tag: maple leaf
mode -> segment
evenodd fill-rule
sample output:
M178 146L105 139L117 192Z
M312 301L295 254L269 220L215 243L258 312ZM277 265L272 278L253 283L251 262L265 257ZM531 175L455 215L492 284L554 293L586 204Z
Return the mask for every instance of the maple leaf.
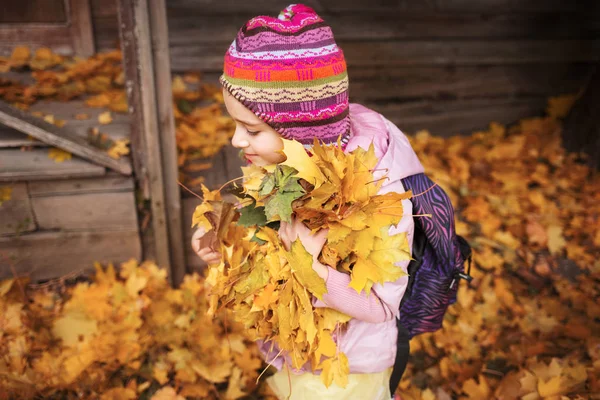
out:
M324 280L315 272L312 266L313 264L313 257L304 247L300 240L296 240L291 245L290 252L284 252L284 255L291 267L292 271L295 275L300 283L319 299L322 299L322 297L327 291Z
M48 151L48 157L53 160L57 163L61 163L72 158L72 154L68 152L58 148L50 148Z
M99 114L98 118L98 122L103 125L110 124L112 121L112 117L110 112L108 111Z
M53 326L53 334L57 337L61 338L66 346L74 346L78 343L80 338L89 339L90 337L98 332L98 326L97 321L89 318L81 312L74 311L56 320Z
M118 159L125 155L131 153L128 146L130 142L129 139L117 139L113 144L108 150L107 152L110 157L114 159Z
M348 382L349 366L347 356L343 353L339 353L336 357L327 359L322 362L320 366L322 367L321 379L324 385L328 388L334 381L340 388L345 388Z
M298 177L305 180L317 188L326 180L326 178L312 158L307 153L302 144L294 140L282 139L284 144L283 152L287 158L287 159L280 164L291 167L298 171Z
M8 186L0 186L0 207L5 202L9 201L11 199L12 193L12 187Z
M254 203L239 209L240 217L237 222L239 225L248 227L251 226L264 226L267 222L267 218L265 214L265 207L256 207L256 203L252 202Z

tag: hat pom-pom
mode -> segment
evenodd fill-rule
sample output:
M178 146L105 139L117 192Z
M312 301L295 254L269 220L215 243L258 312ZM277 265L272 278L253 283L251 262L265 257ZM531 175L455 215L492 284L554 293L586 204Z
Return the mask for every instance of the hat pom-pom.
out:
M278 14L278 19L282 21L291 21L293 17L297 14L303 13L307 13L314 14L315 12L313 9L303 4L290 4Z

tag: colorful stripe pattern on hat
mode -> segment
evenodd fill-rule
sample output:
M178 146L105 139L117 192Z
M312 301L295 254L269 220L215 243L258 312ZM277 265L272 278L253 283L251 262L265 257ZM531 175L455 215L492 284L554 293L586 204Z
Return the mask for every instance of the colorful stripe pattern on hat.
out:
M343 52L336 44L330 27L309 7L302 5L290 5L280 13L279 17L259 16L248 21L241 29L225 55L224 72L220 80L223 85L232 95L283 136L310 145L315 138L326 143L336 142L340 136L344 145L349 137L350 124L349 120L348 77Z

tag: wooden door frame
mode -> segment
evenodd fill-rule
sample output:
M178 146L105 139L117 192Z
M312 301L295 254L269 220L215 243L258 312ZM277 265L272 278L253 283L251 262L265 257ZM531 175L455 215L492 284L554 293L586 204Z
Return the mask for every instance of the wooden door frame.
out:
M0 43L11 43L35 46L46 46L61 54L66 55L92 56L95 50L90 4L90 0L63 0L64 2L67 19L64 23L0 23Z
M135 175L143 197L150 200L150 207L152 218L153 249L144 249L144 256L153 255L158 265L168 270L170 283L176 286L183 280L185 272L185 260L182 219L181 196L177 182L178 178L177 152L172 101L171 72L169 52L167 20L165 0L118 0L119 31L120 35L129 108L131 119L131 148Z

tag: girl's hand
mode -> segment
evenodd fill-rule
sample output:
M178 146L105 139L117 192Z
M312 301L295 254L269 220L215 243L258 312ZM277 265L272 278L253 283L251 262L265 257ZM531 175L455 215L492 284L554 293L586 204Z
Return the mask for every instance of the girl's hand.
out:
M198 228L192 237L191 242L192 248L197 255L207 264L214 264L220 262L221 258L221 254L213 249L217 245L217 240L215 232L211 230L207 234L203 228Z
M318 259L322 249L326 242L328 230L323 229L313 235L310 229L297 219L293 218L291 223L281 222L279 231L279 235L286 249L289 250L291 246L291 243L298 239L300 240L304 247L313 257L313 268L322 279L326 280L329 272L327 266L320 263Z

